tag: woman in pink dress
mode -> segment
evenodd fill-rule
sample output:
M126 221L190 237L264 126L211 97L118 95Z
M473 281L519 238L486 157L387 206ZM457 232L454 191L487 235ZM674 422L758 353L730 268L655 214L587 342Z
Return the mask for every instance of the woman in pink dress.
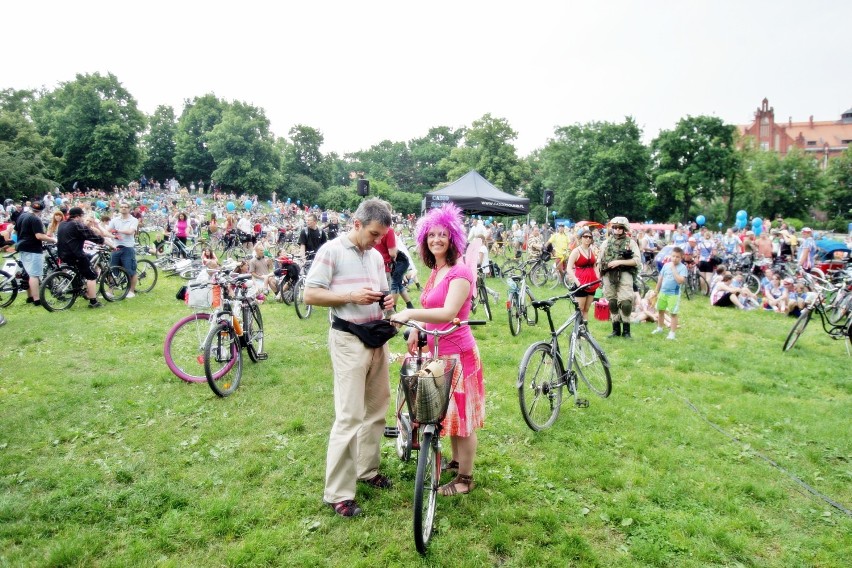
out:
M466 240L460 209L450 202L439 209L433 209L417 222L416 239L421 257L431 273L421 295L422 309L407 309L392 316L391 321L404 322L411 320L421 321L426 329L447 329L455 317L465 321L469 316L476 279L472 271L463 261ZM455 388L443 426L444 432L450 435L453 459L446 468L458 474L448 483L439 487L439 494L447 496L469 493L474 487L472 471L477 447L476 429L483 427L485 417L483 376L479 351L469 327L464 326L440 340L440 357L457 361L453 377ZM408 351L413 354L416 350L416 334L411 333L408 342ZM428 349L433 349L431 335Z

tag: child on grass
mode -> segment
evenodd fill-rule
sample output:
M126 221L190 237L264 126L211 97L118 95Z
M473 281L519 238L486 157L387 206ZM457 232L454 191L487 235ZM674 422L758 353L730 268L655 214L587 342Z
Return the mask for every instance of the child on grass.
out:
M658 298L656 306L658 311L657 326L652 334L663 332L664 320L667 311L670 315L670 331L666 339L675 340L675 331L678 326L679 303L681 295L681 286L685 281L688 273L686 266L682 263L683 251L680 247L673 247L670 257L670 261L663 266L657 284L656 290Z

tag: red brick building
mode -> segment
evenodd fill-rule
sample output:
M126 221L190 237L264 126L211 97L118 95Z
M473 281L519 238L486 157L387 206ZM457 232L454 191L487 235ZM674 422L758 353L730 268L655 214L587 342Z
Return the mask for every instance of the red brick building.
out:
M793 122L791 118L784 122L776 122L773 107L768 106L768 99L764 98L760 107L756 110L752 124L738 126L741 135L752 137L760 149L776 151L783 155L794 147L798 147L822 160L824 168L828 159L845 151L852 142L852 108L844 112L838 121L814 121L812 115L807 122Z

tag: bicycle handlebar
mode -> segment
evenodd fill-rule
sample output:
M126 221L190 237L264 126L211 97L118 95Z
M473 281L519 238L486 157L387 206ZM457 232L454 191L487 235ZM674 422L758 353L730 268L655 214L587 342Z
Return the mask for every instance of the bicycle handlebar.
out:
M532 306L537 309L542 308L551 308L557 301L565 299L573 299L577 292L579 292L602 282L601 278L582 285L573 289L566 294L542 300L535 300L532 302Z
M398 323L417 330L422 333L432 335L436 337L441 337L449 334L455 331L465 325L471 326L480 325L485 325L488 323L483 320L471 320L463 321L458 318L455 318L449 323L453 323L450 328L443 330L427 330L419 323L415 321L401 322L395 322L390 319L391 323Z

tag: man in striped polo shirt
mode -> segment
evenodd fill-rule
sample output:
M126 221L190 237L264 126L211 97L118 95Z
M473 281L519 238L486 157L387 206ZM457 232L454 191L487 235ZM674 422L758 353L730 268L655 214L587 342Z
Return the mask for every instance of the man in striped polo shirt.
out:
M379 472L380 449L390 397L387 344L374 348L366 347L358 337L346 331L332 327L329 331L328 340L334 378L335 421L331 430L328 448L324 500L339 516L350 517L360 514L361 510L355 500L356 479L378 488L389 488L392 482ZM391 224L391 212L386 203L378 199L369 199L362 202L353 216L353 229L326 244L319 249L307 276L304 297L306 304L329 307L330 317L357 324L383 319L383 309L392 309L393 298L388 295L383 306L378 303L389 288L382 255L373 248L388 231Z

